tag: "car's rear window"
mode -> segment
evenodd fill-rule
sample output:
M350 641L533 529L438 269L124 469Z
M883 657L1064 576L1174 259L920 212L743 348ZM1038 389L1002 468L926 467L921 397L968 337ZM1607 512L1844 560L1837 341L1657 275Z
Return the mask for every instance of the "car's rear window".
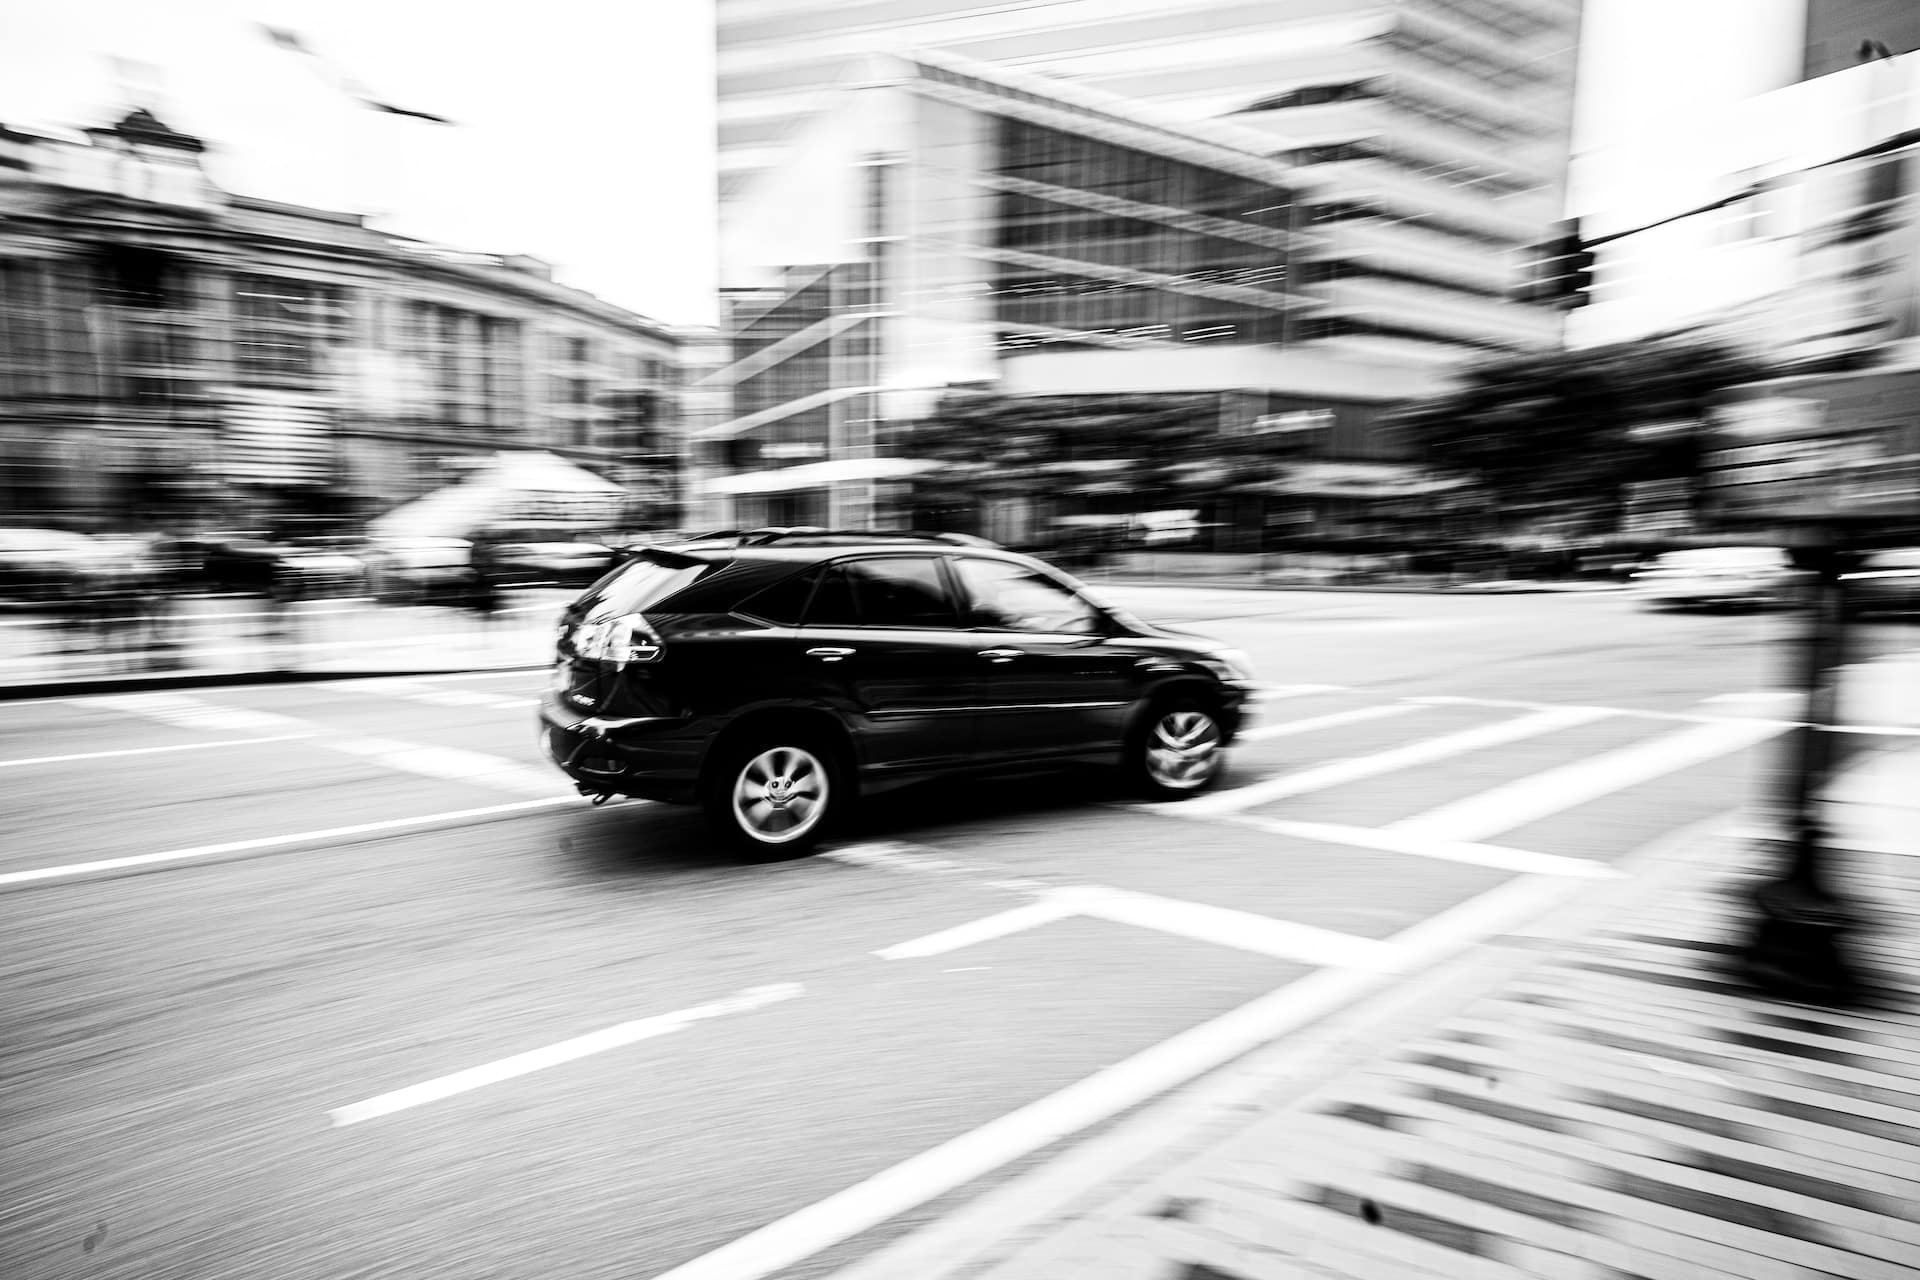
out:
M600 583L593 593L596 612L623 614L640 612L679 593L713 569L713 565L705 563L683 566L669 566L640 557Z

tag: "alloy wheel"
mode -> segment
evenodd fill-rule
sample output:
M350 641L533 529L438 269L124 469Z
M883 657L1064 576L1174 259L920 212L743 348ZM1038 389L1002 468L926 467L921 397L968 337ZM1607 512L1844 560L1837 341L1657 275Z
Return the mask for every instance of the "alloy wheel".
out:
M1212 717L1202 710L1184 708L1166 712L1155 723L1146 745L1145 766L1153 783L1172 791L1189 791L1204 787L1218 769L1223 757L1220 728Z
M760 844L785 844L802 838L815 828L827 812L831 782L827 767L820 758L807 749L793 746L772 746L752 756L737 771L730 805L734 818L744 833Z

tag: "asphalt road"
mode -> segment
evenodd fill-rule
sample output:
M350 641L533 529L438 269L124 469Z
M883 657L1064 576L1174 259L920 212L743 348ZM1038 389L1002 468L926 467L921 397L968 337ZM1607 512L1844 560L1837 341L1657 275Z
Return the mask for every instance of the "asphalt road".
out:
M535 673L25 701L0 707L0 938L7 1033L0 1098L0 1275L18 1280L392 1277L815 1277L944 1209L1062 1135L1144 1098L1154 1088L1117 1068L1253 1001L1424 955L1410 940L1468 936L1519 881L1570 892L1649 839L1752 800L1769 786L1794 616L1655 614L1611 593L1466 598L1109 587L1104 594L1141 614L1225 637L1248 651L1273 692L1218 792L1158 811L1121 802L1098 778L926 787L875 807L843 846L807 861L743 868L717 856L691 813L642 803L590 808L539 757L532 726ZM1863 626L1860 655L1913 648L1920 630Z

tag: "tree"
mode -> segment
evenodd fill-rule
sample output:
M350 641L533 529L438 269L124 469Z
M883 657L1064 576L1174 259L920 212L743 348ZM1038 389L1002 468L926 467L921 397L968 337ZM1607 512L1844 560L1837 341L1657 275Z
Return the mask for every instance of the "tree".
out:
M915 480L915 503L921 507L980 507L998 500L1084 499L1134 511L1196 507L1238 494L1263 493L1294 449L1289 437L1223 434L1220 396L1213 394L1125 395L1015 398L989 392L951 391L941 399L932 415L905 428L897 447L911 456L945 464Z
M1716 394L1728 387L1768 376L1764 363L1724 341L1681 335L1667 335L1623 344L1504 357L1467 368L1456 391L1400 410L1385 423L1432 468L1467 478L1501 514L1496 523L1510 526L1553 514L1592 526L1610 525L1617 517L1625 485L1638 481L1692 477L1699 465L1699 434L1686 426L1701 421Z

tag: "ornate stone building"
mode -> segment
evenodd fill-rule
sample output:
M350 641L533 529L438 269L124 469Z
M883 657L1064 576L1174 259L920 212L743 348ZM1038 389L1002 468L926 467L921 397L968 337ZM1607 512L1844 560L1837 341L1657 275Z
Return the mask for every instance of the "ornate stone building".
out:
M279 204L217 189L200 166L205 146L139 109L77 142L0 127L0 507L9 519L62 519L93 528L128 520L157 505L194 522L219 520L264 503L367 512L447 482L467 460L504 448L549 450L622 483L673 519L680 338L667 327L555 282L548 265L534 258L457 252L377 231L358 215Z

